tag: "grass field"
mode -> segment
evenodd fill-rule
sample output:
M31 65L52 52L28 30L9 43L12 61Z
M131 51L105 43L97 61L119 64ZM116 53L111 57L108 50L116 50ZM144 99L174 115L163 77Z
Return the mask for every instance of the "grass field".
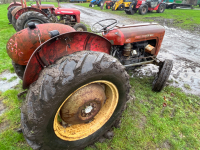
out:
M171 27L175 27L183 29L192 31L196 31L200 32L200 20L199 13L200 15L200 10L182 9L167 9L163 12L165 13L156 13L156 11L151 12L153 13L148 13L144 15L139 15L139 13L138 12L133 15L128 15L124 12L126 11L113 11L110 9L106 9L104 5L104 10L101 10L100 7L96 6L92 8L90 7L92 9L93 9L114 14L119 15L130 18L136 20L147 22L157 22L163 25L166 25ZM88 3L80 3L82 4L77 4L77 5L89 8L89 5Z
M107 150L111 149L118 150L124 150L157 149L155 148L164 149L178 149L176 150L185 149L200 149L200 98L192 95L187 95L180 90L180 89L168 86L160 93L152 92L151 85L153 79L152 77L144 78L135 77L130 79L130 83L132 87L130 94L131 98L127 104L127 108L123 114L122 119L122 123L120 129L113 128L115 136L112 140L107 140L103 143L96 143L95 146L84 148L88 150L96 149L101 150ZM20 126L20 108L25 98L25 97L18 99L17 94L22 91L22 81L15 88L0 94L0 100L4 103L7 108L6 112L0 116L0 150L27 150L31 149L26 142L22 134L17 133L16 131ZM0 38L4 40L0 41L1 46L0 49L0 64L1 72L7 70L13 70L11 63L11 59L7 56L5 45L10 36L16 32L11 25L8 25L7 15L7 11L6 9L8 5L0 5L0 12L1 10L0 19L1 22L0 27Z

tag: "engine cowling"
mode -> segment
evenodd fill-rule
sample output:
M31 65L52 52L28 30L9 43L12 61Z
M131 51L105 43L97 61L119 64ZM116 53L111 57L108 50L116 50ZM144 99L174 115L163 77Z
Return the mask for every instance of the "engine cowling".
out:
M46 23L48 24L40 24L36 26L37 27L33 29L27 28L22 30L14 34L9 40L6 47L7 48L7 52L10 58L16 63L20 65L27 65L28 61L35 49L43 43L51 38L51 35L48 33L53 30L59 30L57 31L61 34L75 31L72 27L66 25L60 24L50 23Z

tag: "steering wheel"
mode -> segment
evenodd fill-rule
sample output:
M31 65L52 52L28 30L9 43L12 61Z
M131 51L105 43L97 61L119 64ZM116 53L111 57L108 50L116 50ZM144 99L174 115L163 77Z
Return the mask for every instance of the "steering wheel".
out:
M115 19L104 19L102 20L101 20L92 25L91 30L92 32L97 33L103 32L107 31L107 32L111 30L117 25L118 21ZM101 23L105 21L113 21L111 23L107 25L104 25ZM97 25L100 25L102 27L98 30L95 30L95 26ZM108 28L109 27L111 28Z

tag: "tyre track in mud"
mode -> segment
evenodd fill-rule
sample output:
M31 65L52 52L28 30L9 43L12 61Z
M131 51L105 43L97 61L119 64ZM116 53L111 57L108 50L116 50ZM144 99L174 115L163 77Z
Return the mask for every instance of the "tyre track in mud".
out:
M171 74L169 78L169 84L180 88L187 93L191 93L200 96L200 35L186 31L168 27L164 26L166 31L160 51L157 57L162 60L167 59L172 59L174 64ZM132 20L132 19L100 11L71 4L62 4L62 7L79 9L81 12L81 21L85 23L91 27L94 23L100 20L108 18L113 18L118 20L119 24L123 24L127 25L130 24L139 23L139 21ZM155 75L155 72L157 72L157 67L152 65L147 65L139 68L134 71L134 75L141 75L150 76ZM190 89L186 88L186 84L190 86Z

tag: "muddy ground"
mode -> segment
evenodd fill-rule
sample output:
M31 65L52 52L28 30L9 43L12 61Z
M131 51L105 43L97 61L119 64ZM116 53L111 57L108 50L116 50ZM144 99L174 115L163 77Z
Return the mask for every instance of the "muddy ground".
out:
M169 79L169 84L178 87L182 88L186 93L191 93L200 96L200 35L186 31L168 27L167 23L163 23L166 31L165 35L158 58L162 60L167 59L172 59L174 63L173 69ZM72 4L62 4L62 7L71 8L78 8L81 12L81 21L91 26L96 22L102 19L110 18L114 18L118 20L120 24L124 24L128 25L129 24L138 23L138 21L134 20L124 17L87 8L79 6ZM158 68L152 65L151 65L147 65L135 70L134 75L145 75L150 76L154 75Z

